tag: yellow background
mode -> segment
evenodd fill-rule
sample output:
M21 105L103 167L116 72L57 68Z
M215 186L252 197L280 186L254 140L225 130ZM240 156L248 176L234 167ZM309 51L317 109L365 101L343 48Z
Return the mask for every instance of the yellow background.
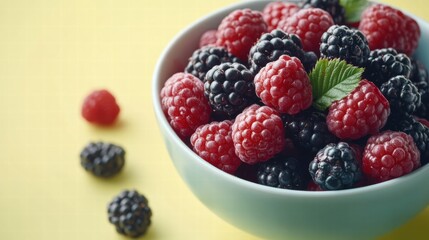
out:
M221 220L198 201L186 187L175 171L162 142L152 109L150 87L155 63L164 47L183 28L211 11L235 2L231 0L203 1L199 0L168 1L130 0L26 0L0 0L0 240L55 239L101 239L105 240L122 239L107 220L106 206L110 199L124 189L134 188L147 196L153 212L152 224L144 239L257 239ZM98 179L84 171L79 164L79 152L88 142L98 140L112 142L124 146L127 152L127 163L121 174L112 179ZM120 120L113 128L101 128L89 125L80 117L80 107L84 97L93 89L106 88L115 95L121 107ZM427 227L429 223L429 207L409 223L380 239L427 239ZM422 0L406 1L386 0L386 2L429 20L427 2Z

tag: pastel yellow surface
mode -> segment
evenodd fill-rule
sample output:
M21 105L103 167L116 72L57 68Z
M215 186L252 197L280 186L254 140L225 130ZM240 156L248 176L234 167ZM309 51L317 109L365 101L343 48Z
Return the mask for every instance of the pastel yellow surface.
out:
M230 239L247 240L258 239L230 225L212 213L195 198L175 171L161 139L152 109L150 87L155 63L164 47L183 28L209 12L235 2L231 0L206 1L194 0L172 1L120 0L38 0L16 1L0 0L0 224L0 240L53 239L57 240L96 239L110 240L125 239L116 233L113 227L107 220L106 206L113 196L127 188L134 188L148 196L153 213L152 225L144 239ZM124 146L127 152L127 161L122 173L115 178L106 180L96 178L85 172L79 164L79 153L86 143L98 140L113 142ZM121 107L120 119L117 125L111 128L100 128L89 125L80 117L80 108L84 97L93 89L108 88L116 97ZM427 239L427 227L429 223L429 208L409 223L380 239ZM386 0L386 2L429 20L427 2L422 0L414 1Z

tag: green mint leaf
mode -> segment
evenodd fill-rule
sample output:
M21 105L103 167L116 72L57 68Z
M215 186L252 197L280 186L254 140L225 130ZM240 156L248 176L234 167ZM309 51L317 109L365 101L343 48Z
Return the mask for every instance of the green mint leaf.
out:
M340 4L345 10L345 18L347 23L351 23L358 22L360 19L362 11L366 8L369 4L367 0L340 0Z
M319 59L314 68L309 75L312 86L314 100L313 105L315 108L323 111L329 107L334 101L342 99L344 97L356 88L361 78L364 69L348 64L344 60L336 59L331 60L325 59Z

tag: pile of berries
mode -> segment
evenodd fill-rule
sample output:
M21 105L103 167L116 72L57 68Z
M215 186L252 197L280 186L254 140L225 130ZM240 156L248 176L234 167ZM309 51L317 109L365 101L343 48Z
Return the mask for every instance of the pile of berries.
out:
M341 6L340 1L307 0L300 5L288 2L271 2L261 11L242 9L233 11L220 22L217 29L202 34L199 48L189 57L187 66L166 80L160 94L162 108L168 121L179 137L203 159L226 173L272 187L313 191L337 190L359 187L382 182L408 174L429 161L428 96L429 88L428 73L423 64L413 57L420 38L420 29L416 21L399 10L382 4L369 4L362 8ZM347 18L356 14L360 15L358 23ZM352 9L360 9L359 13L352 13ZM360 4L367 1L353 1Z

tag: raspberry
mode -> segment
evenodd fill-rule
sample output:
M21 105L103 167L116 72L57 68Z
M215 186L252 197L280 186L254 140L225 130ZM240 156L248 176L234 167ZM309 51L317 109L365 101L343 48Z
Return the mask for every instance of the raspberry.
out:
M250 106L237 116L232 126L232 136L236 154L242 161L248 164L253 164L266 161L282 151L285 146L284 130L282 121L277 111L267 106L260 106L256 104Z
M392 111L392 115L396 115L394 116L408 114L413 114L421 103L421 96L414 84L407 78L403 76L396 76L381 85L380 90L389 102L391 108L396 110Z
M342 25L345 23L345 9L340 5L339 0L306 0L303 5L303 8L319 8L324 10L329 13L332 18L333 19L335 24Z
M87 96L84 101L82 106L81 113L84 119L91 123L102 125L109 125L113 124L116 120L120 112L120 108L117 103L115 97L108 91L104 89L94 91Z
M404 53L411 56L417 47L420 36L420 29L416 21L399 10L382 4L375 4L365 9L362 14L359 29L366 36L371 50L386 48L393 48L399 52Z
M209 104L204 95L204 84L197 78L191 74L183 73L176 73L167 80L161 90L161 105L162 109L174 131L183 139L187 139L194 133L195 129L201 125L208 123L210 120L211 109Z
M125 161L125 152L123 148L119 146L110 143L98 142L91 142L81 151L80 156L80 162L82 166L88 171L92 173L96 176L105 177L110 177L115 175L123 168Z
M307 9L303 9L294 14L280 23L279 27L286 32L298 35L302 41L303 49L306 51L312 51L319 55L320 51L321 36L328 30L328 28L334 25L334 21L329 13L321 9L317 8L309 8Z
M148 205L148 201L146 197L135 190L124 190L111 201L108 206L108 212L109 222L113 224L116 228L117 232L126 236L135 238L145 234L147 230L151 223L152 211Z
M386 131L370 137L368 140L364 150L362 164L363 172L371 182L376 183L385 181L402 176L412 171L420 166L420 154L411 136L408 135L402 132Z
M312 103L312 87L308 76L300 60L295 57L291 57L287 55L283 55L278 60L269 63L263 68L259 72L254 78L255 88L257 96L261 98L262 102L267 105L274 108L280 112L290 114L292 115L310 107Z
M272 32L271 31L278 28L278 25L280 21L287 18L301 9L300 8L299 6L293 3L283 2L271 2L267 4L263 10L263 17L265 21L268 25L268 32Z
M216 45L225 47L229 52L244 61L247 61L249 50L261 35L267 31L267 24L264 20L261 12L248 9L240 9L234 11L224 18L220 24L217 31L217 40Z
M380 91L373 83L366 80L361 80L358 86L350 93L345 97L340 100L333 102L329 108L329 112L327 116L327 124L330 131L340 139L358 139L369 134L376 134L385 124L390 113L389 101L384 97Z
M217 30L213 29L214 30L209 30L205 32L201 35L199 43L199 47L201 48L205 46L213 45L213 47L216 43L217 39L216 34L217 34Z
M232 121L227 120L220 122L214 122L198 127L195 132L191 137L191 145L193 146L193 150L202 158L206 161L225 172L233 174L237 170L241 163L241 160L236 156L231 134L232 130L231 129Z
M327 145L317 153L314 159L310 162L309 167L310 174L314 182L324 190L337 190L350 188L360 180L362 175L359 162L358 161L354 149L344 142L332 143Z

